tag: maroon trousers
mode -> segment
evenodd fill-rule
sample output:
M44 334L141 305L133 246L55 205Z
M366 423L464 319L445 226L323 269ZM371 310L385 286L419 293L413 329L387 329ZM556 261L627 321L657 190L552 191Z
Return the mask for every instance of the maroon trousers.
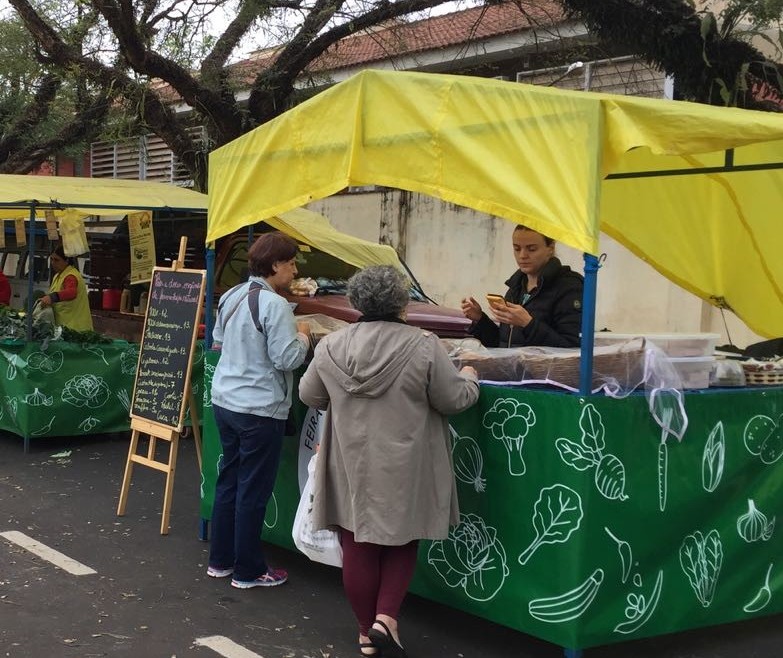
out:
M366 635L377 615L382 614L397 619L402 602L414 573L417 555L418 541L414 540L402 546L386 546L369 543L360 543L355 541L353 532L341 528L340 533L343 552L343 583L346 594L359 624L360 634Z

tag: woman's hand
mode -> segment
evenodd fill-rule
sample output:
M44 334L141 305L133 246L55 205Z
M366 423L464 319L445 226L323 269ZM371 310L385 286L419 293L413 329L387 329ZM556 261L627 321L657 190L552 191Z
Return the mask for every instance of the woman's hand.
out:
M461 302L461 309L464 316L474 322L478 321L482 316L483 311L481 307L473 297L463 298Z
M466 375L474 377L478 380L478 374L475 368L471 366L463 366L460 370L460 374Z
M496 305L491 306L491 312L497 322L513 326L526 327L533 319L532 315L522 306L508 302L504 306Z
M48 307L52 305L52 300L50 295L45 295L41 297L40 297L38 301L43 307Z

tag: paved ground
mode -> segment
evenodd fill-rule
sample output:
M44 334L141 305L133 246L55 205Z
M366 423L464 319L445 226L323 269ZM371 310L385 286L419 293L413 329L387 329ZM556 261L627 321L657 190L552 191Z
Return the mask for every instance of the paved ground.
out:
M269 546L270 561L291 571L291 583L277 589L241 591L230 588L228 581L206 578L207 545L198 540L198 477L192 442L184 441L180 451L169 536L159 536L163 476L149 469L137 468L125 518L115 515L128 441L126 436L49 439L33 442L30 454L23 454L21 439L0 434L0 532L17 531L97 571L90 575L74 576L0 537L0 657L37 658L124 656L163 658L190 656L244 658L341 658L358 656L351 612L342 594L339 570L310 563L298 554ZM402 612L401 627L411 658L554 658L563 655L559 647L410 595ZM585 651L585 658L768 658L783 655L783 627L780 616ZM211 648L198 639L220 635L235 643ZM51 456L64 450L72 453L63 459Z

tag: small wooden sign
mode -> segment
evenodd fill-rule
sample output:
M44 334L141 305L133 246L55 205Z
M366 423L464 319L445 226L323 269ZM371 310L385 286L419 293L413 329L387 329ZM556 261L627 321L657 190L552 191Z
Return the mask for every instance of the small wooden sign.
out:
M48 210L45 213L45 221L47 232L47 236L50 241L58 241L60 236L59 235L56 217L55 216L54 211Z
M198 332L198 324L202 310L206 275L205 270L189 270L182 268L187 240L184 236L181 240L179 257L171 269L155 267L153 271L130 411L132 433L117 513L124 516L134 463L163 471L167 475L161 526L161 534L168 534L169 520L179 437L183 430L186 412L189 408L199 465L201 469L201 441L198 416L191 388L191 373ZM162 462L155 458L157 438L170 442L168 462ZM140 434L150 435L146 457L137 453Z
M27 244L26 240L25 225L25 220L21 218L18 218L14 220L17 247L25 246Z

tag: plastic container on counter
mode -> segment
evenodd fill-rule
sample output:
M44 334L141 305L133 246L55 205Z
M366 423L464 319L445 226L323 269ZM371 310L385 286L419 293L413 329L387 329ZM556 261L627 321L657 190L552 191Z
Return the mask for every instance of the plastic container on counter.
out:
M122 293L122 289L104 289L102 295L102 306L103 310L109 310L116 311L120 309Z
M594 336L594 344L597 346L614 345L635 339L642 338L658 347L668 356L673 358L690 357L704 357L712 355L720 335L715 333L631 333L597 332Z
M673 357L669 359L680 377L683 389L703 389L709 387L711 371L715 362L715 358L711 356L699 356L697 357Z

